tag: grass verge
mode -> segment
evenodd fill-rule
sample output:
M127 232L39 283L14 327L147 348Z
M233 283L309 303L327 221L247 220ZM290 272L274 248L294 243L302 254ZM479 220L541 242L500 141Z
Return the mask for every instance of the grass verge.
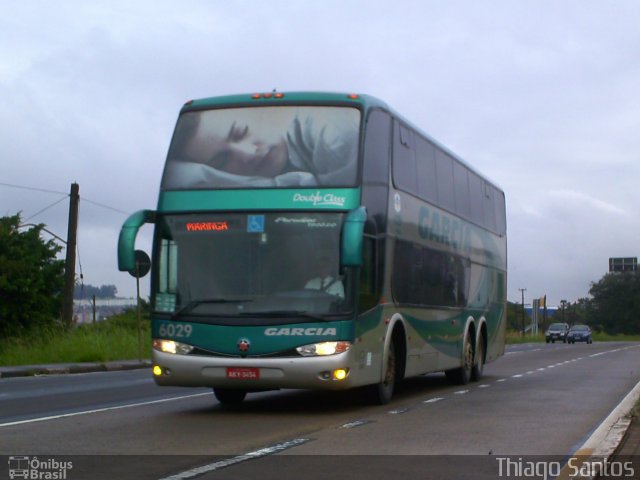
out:
M144 314L141 320L141 331L140 336L142 345L139 349L138 339L137 316L134 310L97 323L79 325L68 331L53 329L30 333L21 337L0 339L0 365L7 366L59 363L102 362L118 360L138 359L140 350L143 358L149 358L150 347L149 318Z

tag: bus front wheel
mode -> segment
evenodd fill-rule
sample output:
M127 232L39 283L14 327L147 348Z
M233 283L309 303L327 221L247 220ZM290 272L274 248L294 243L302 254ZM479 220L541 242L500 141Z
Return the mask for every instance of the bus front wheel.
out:
M385 367L384 376L383 380L379 383L369 387L369 397L373 403L381 405L387 404L391 400L395 388L397 368L396 365L396 350L393 340L389 345L387 360Z
M246 396L247 392L243 390L236 389L218 388L213 388L213 392L220 404L225 405L237 405L241 403Z

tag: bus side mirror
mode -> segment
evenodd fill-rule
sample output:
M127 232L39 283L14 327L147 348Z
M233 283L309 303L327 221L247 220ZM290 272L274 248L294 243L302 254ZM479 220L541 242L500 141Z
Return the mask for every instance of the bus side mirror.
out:
M119 234L118 245L118 267L120 271L132 272L136 270L136 264L135 241L140 227L146 223L155 223L155 211L149 210L140 210L131 215L124 223Z
M364 227L367 216L366 207L360 206L347 214L343 227L341 241L341 267L357 267L361 266L362 259L363 237Z

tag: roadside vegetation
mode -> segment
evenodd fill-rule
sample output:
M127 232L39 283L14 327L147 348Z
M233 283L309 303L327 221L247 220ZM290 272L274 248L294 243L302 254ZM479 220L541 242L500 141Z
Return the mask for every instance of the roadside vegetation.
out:
M0 339L0 365L5 366L58 363L102 362L133 359L139 359L139 350L143 359L150 357L150 346L149 317L147 313L141 314L141 349L138 343L137 313L134 309L94 324L82 324L69 329L58 328L50 326L17 336Z

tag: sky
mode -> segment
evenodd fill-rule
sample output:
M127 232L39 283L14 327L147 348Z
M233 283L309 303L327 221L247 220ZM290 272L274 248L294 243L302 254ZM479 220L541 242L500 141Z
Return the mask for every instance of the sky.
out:
M129 213L156 206L162 168L179 109L189 99L267 91L329 91L367 93L381 99L499 185L506 193L508 232L508 298L518 303L525 288L525 303L547 294L549 307L587 296L591 284L608 272L608 257L640 256L640 188L640 2L633 0L485 0L349 0L70 1L2 0L0 10L0 217L20 213L23 223L44 223L53 233L66 238L70 184L77 181L80 191L77 270L86 285L115 284L121 296L135 296L135 279L117 270L117 236ZM137 246L150 252L152 226L142 228ZM141 281L143 295L149 293L148 276Z

